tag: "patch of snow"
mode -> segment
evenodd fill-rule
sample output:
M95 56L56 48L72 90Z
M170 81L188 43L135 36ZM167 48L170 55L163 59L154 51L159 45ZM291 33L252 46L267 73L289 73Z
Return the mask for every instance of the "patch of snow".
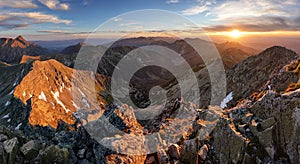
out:
M60 87L60 92L62 92L64 87L64 83L62 83L62 85Z
M19 81L15 81L13 85L14 86L16 86L18 82Z
M74 102L73 100L72 102L73 106L77 109L80 109Z
M16 128L15 129L15 130L19 130L22 124L21 122L20 124L18 124Z
M90 104L88 102L85 98L86 97L82 97L82 101L88 109L89 107L90 109Z
M224 108L223 109L227 107L227 103L231 101L233 98L233 92L230 92L222 101L220 105L222 107L220 108Z
M6 106L10 105L10 101L8 101L5 103L5 107Z
M11 95L12 95L15 89L14 89L8 94Z
M42 91L40 95L39 94L38 98L47 102L46 96L45 95L43 91Z
M8 119L7 122L10 122L11 120L12 119Z
M4 119L9 118L9 114L6 114L6 115L2 117Z
M83 97L87 97L85 95L81 90L80 88L79 91Z
M58 91L54 93L51 91L51 92L53 95L57 103L63 107L66 112L66 113L70 112L70 110L66 108L62 101L59 99L59 92Z

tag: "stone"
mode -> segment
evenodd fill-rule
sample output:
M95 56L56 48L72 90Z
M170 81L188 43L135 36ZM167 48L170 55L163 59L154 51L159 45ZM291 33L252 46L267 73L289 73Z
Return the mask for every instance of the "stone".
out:
M173 144L169 147L168 152L169 156L173 159L177 159L176 160L180 159L180 155L179 146L177 144Z
M167 153L166 154L165 150L160 150L157 152L157 156L160 164L168 164L169 160Z
M190 140L184 141L182 148L180 152L181 156L181 162L186 163L196 163L197 157L198 140L197 139L194 139Z
M38 141L34 140L32 140L28 142L23 145L20 149L20 150L27 159L32 159L36 157L39 153L40 148L41 150L41 145Z
M7 160L9 164L14 164L15 162L16 156L18 149L18 139L15 137L9 140L4 141L3 145L4 149L7 154L6 160Z
M155 157L154 156L150 156L146 158L145 163L146 164L152 164L156 163Z
M261 128L264 130L274 125L276 122L274 117L270 117L272 118L269 118L265 120L261 123Z
M42 152L41 157L41 162L46 163L44 164L50 163L48 164L57 163L70 163L69 158L69 152L67 148L60 148L59 146L55 145L51 145L48 147Z
M0 163L4 163L5 160L4 155L4 150L3 143L0 143Z
M201 160L204 161L206 160L208 154L208 150L209 150L207 145L205 143L200 149L198 152L198 154Z
M8 137L6 135L2 134L0 134L0 142L5 142L3 141L8 140Z
M86 149L81 149L79 150L78 151L77 156L82 159L83 157L84 159Z
M79 164L90 164L90 162L86 159L81 159L83 160L79 160L78 163Z

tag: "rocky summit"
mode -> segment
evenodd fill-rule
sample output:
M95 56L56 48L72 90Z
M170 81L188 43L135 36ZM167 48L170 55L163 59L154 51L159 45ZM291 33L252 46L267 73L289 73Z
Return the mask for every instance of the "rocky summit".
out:
M278 46L271 47L254 56L256 50L231 42L216 45L225 64L227 79L227 95L220 104L210 105L211 87L208 73L205 67L198 67L194 70L200 83L200 108L180 97L168 97L164 105L142 110L136 110L127 104L123 104L110 93L111 75L120 59L138 46L156 43L170 48L188 58L192 66L202 65L201 61L192 61L189 55L193 50L182 40L172 40L163 41L159 38L135 38L133 42L128 39L118 42L107 50L106 57L98 68L97 73L87 69L78 69L72 68L77 53L84 44L80 44L67 48L60 54L40 58L24 52L35 52L41 55L39 51L26 51L30 48L39 48L39 46L31 44L21 37L14 39L1 39L0 57L3 62L0 67L0 163L109 163L132 163L161 164L182 163L186 164L203 163L300 163L300 79L300 56L294 52L286 48ZM151 102L149 95L133 90L131 95L138 105L142 104L147 107L147 103ZM163 86L177 96L176 82L171 79L163 80ZM139 80L145 72L139 72L134 80ZM154 113L156 115L146 120L140 118ZM88 45L93 51L87 52L95 52L99 46ZM153 82L148 73L146 80L140 82ZM155 77L167 75L158 71ZM126 45L135 42L137 45ZM158 79L154 84L161 83ZM213 59L209 66L214 64Z
M48 54L48 50L46 48L42 48L41 46L31 43L25 40L22 36L19 36L15 38L0 38L0 61L8 63L19 63L24 55L33 56L37 56L44 55Z

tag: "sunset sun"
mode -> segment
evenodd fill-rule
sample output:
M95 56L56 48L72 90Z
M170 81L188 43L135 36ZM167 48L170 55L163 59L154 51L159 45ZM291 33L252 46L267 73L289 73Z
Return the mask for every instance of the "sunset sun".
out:
M237 29L232 30L230 33L229 31L229 36L235 39L242 37L241 36L241 32Z

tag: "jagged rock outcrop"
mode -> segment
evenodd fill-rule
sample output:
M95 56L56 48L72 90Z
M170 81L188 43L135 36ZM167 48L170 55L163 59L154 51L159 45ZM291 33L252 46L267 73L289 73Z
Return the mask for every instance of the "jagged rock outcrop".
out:
M48 54L48 50L38 45L34 44L31 43L25 40L22 36L18 36L18 37L14 39L10 38L1 38L0 41L0 61L2 61L8 63L19 63L21 60L23 55L34 56L39 56Z
M233 92L233 96L234 102L241 99L249 96L255 92L260 92L260 90L268 80L280 73L280 71L284 66L289 64L300 56L294 52L283 47L276 46L269 48L257 55L248 58L244 61L236 65L231 69L227 70L228 92Z

